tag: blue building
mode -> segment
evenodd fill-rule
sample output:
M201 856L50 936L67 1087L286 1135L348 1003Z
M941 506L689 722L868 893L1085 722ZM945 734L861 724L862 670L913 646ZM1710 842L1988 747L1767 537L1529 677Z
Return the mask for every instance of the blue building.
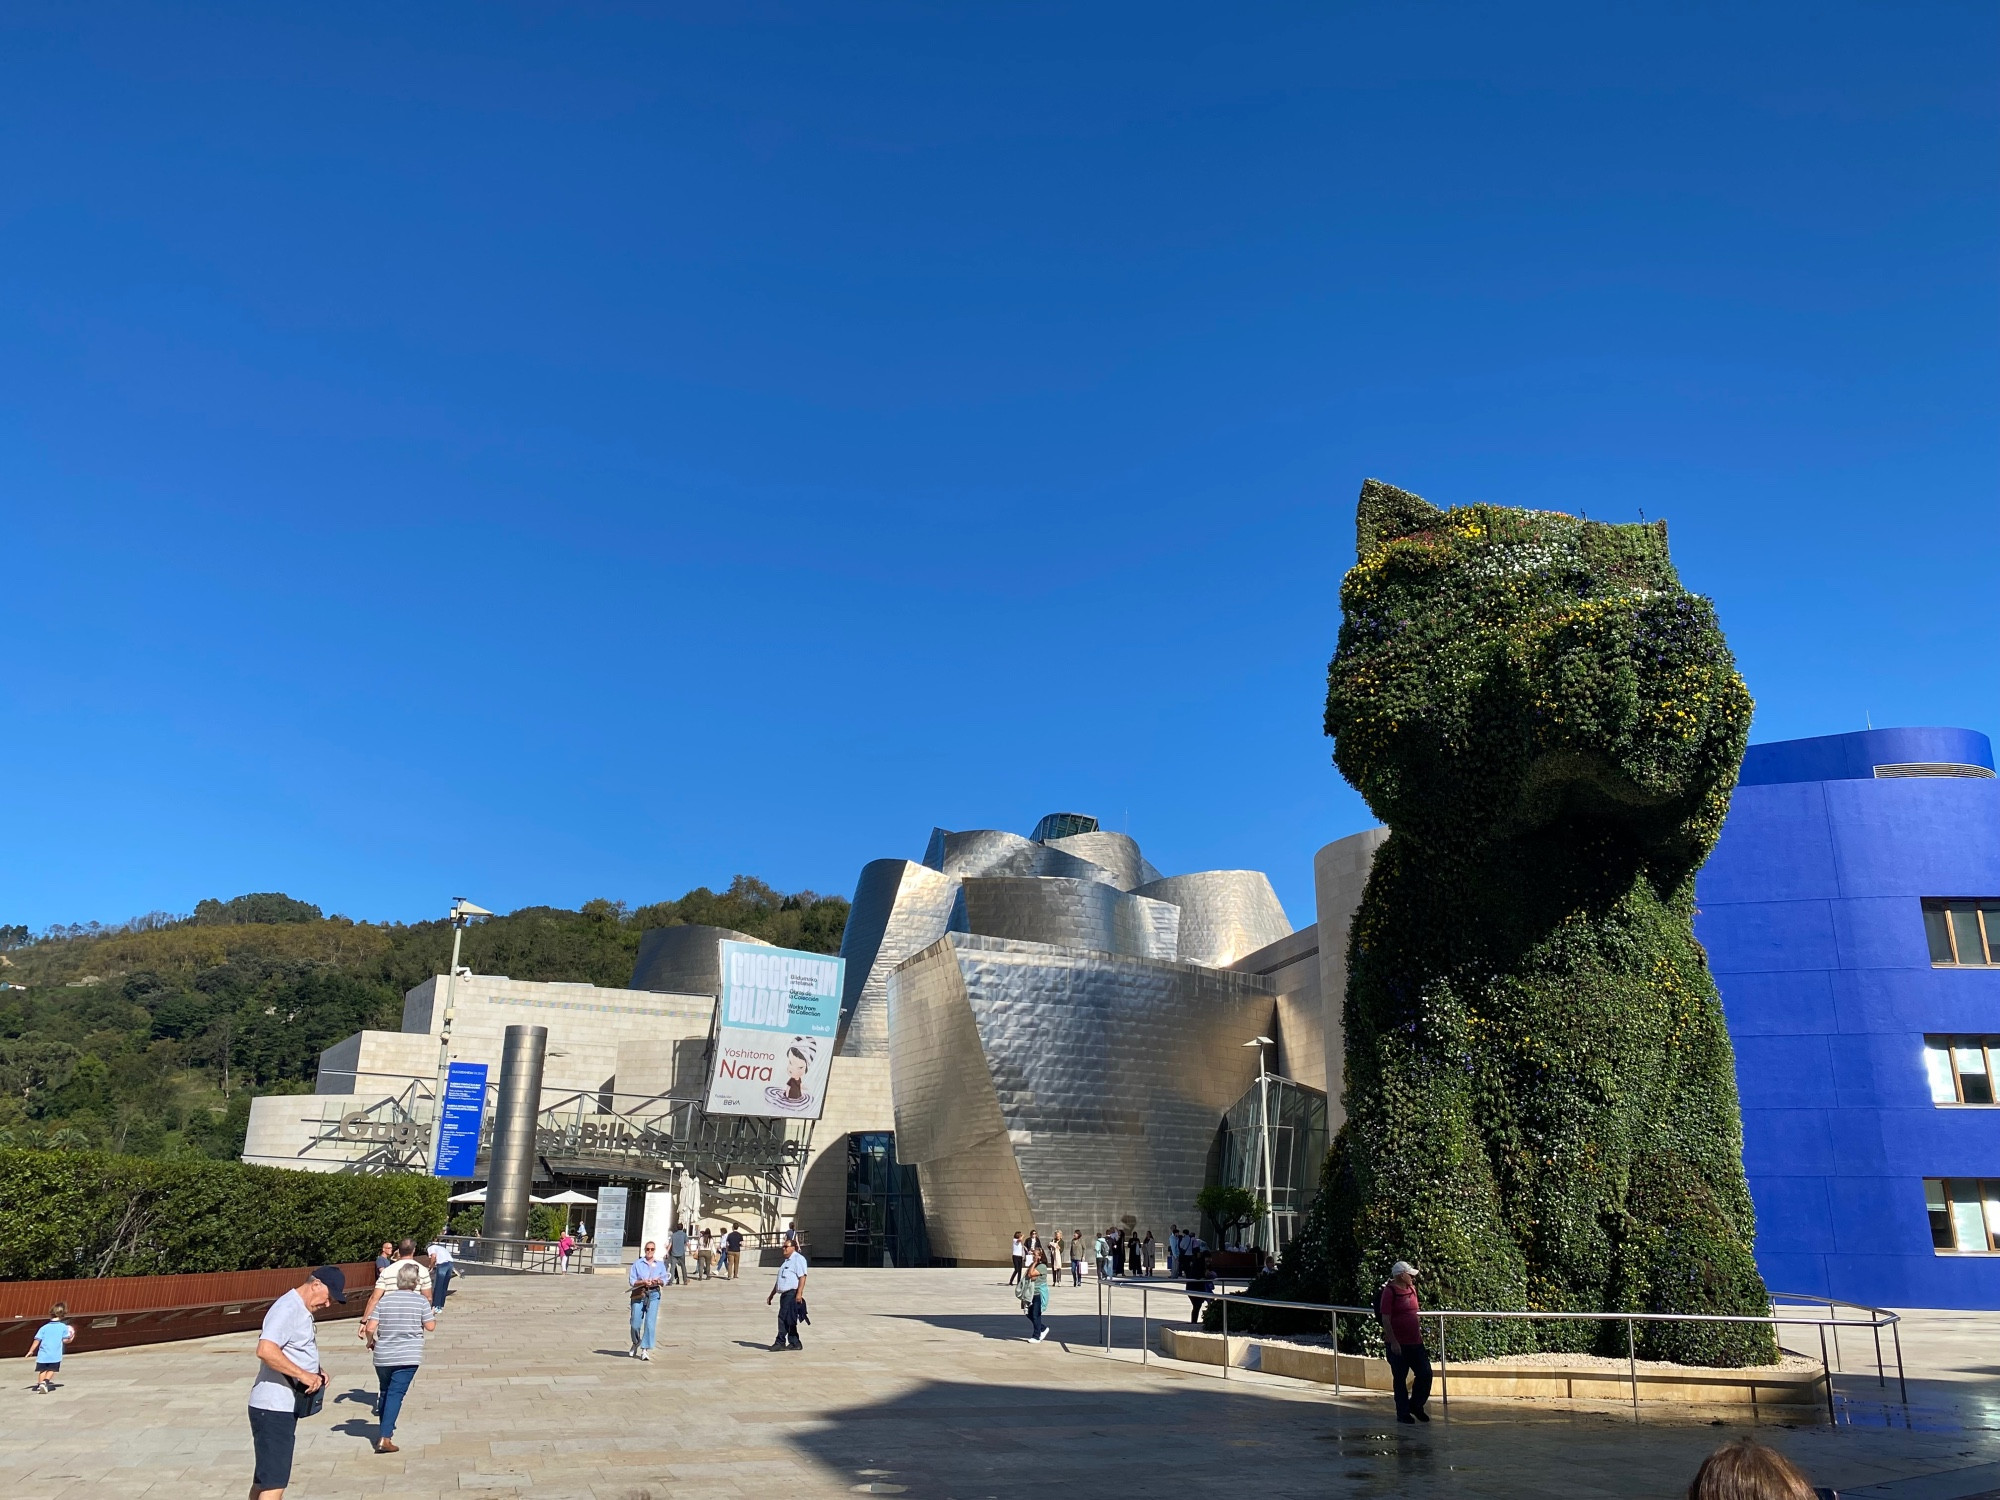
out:
M1757 1260L1771 1288L1890 1306L2000 1309L2000 931L2000 788L1987 735L1957 728L1872 731L1751 746L1719 845L1697 881L1697 931L1708 951L1736 1051L1749 1183L1758 1214Z

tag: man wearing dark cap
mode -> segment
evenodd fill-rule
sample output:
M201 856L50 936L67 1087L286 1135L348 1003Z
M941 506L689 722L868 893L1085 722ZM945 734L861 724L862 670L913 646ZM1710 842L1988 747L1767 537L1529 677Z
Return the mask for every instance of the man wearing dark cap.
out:
M325 1383L316 1343L314 1314L334 1302L345 1303L345 1279L340 1267L320 1266L298 1287L277 1298L263 1320L256 1351L260 1365L249 1397L249 1416L255 1453L255 1467L249 1493L251 1500L281 1500L290 1480L298 1416L316 1409Z

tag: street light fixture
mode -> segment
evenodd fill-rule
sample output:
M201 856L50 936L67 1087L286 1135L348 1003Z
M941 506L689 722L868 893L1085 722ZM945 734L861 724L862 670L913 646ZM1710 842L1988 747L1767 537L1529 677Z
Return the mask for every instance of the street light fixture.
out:
M453 932L451 961L445 980L438 1066L435 1083L432 1164L435 1172L442 1141L442 1111L448 1077L455 996L455 982L458 975L462 936L465 929L475 917L491 917L493 913L461 897L454 897L449 916Z
M1242 1045L1247 1048L1256 1047L1259 1051L1260 1152L1264 1202L1267 1210L1259 1225L1258 1236L1261 1248L1275 1251L1275 1243L1265 1244L1267 1225L1271 1241L1275 1241L1273 1173L1268 1106L1268 1073L1265 1048L1276 1045L1272 1038L1260 1035Z

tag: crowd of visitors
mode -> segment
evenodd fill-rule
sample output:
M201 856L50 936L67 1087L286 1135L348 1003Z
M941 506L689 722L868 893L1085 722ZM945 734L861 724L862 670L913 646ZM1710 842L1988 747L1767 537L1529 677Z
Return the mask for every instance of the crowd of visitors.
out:
M343 1269L323 1265L272 1304L260 1328L248 1413L255 1459L250 1500L281 1500L291 1480L298 1420L321 1411L327 1383L316 1339L315 1315L348 1299ZM358 1334L370 1350L377 1380L375 1452L397 1453L394 1433L445 1299L453 1265L449 1243L440 1238L422 1257L410 1239L383 1243ZM648 1361L655 1345L662 1290L687 1279L687 1246L697 1244L695 1278L740 1277L743 1234L674 1230L665 1253L650 1239L628 1270L631 1356ZM1395 1415L1400 1423L1425 1424L1433 1374L1422 1334L1417 1267L1399 1259L1378 1291L1375 1306L1392 1375ZM1780 1454L1745 1437L1726 1444L1707 1457L1686 1491L1689 1500L1812 1500L1816 1493L1801 1472ZM1081 1229L1045 1237L1035 1230L1013 1236L1010 1280L1029 1326L1028 1341L1046 1341L1049 1301L1066 1261L1078 1287L1087 1238ZM810 1322L805 1294L809 1267L796 1231L788 1231L766 1305L777 1304L775 1351L801 1350L800 1325ZM1089 1241L1099 1275L1106 1278L1155 1275L1155 1237L1112 1226ZM1175 1224L1164 1241L1168 1276L1184 1280L1196 1322L1215 1291L1203 1240ZM53 1388L65 1347L76 1337L59 1302L31 1341L39 1393ZM566 1263L574 1241L560 1248Z
M1081 1286L1086 1259L1102 1280L1160 1276L1162 1253L1167 1277L1176 1276L1181 1261L1200 1241L1191 1230L1184 1233L1176 1224L1162 1244L1148 1227L1142 1234L1136 1229L1109 1226L1088 1241L1082 1228L1066 1233L1059 1229L1046 1239L1037 1228L1013 1234L1009 1252L1012 1269L1008 1284L1016 1287L1039 1256L1046 1265L1052 1278L1059 1279L1066 1262L1069 1267L1073 1286Z

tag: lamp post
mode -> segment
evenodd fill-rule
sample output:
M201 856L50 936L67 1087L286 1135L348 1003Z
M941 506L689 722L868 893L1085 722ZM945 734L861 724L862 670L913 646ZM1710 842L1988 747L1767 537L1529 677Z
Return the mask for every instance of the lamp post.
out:
M453 938L451 959L445 982L440 1033L440 1047L434 1094L432 1144L432 1169L435 1174L442 1142L442 1114L449 1067L455 995L455 981L458 970L463 931L474 917L492 916L491 912L460 897L454 897L450 913Z
M1259 1248L1275 1250L1275 1244L1265 1245L1266 1225L1271 1222L1274 1200L1268 1098L1268 1074L1265 1049L1275 1044L1273 1039L1260 1035L1242 1045L1259 1050L1260 1169L1266 1213L1258 1228ZM1275 1240L1274 1227L1269 1231Z

